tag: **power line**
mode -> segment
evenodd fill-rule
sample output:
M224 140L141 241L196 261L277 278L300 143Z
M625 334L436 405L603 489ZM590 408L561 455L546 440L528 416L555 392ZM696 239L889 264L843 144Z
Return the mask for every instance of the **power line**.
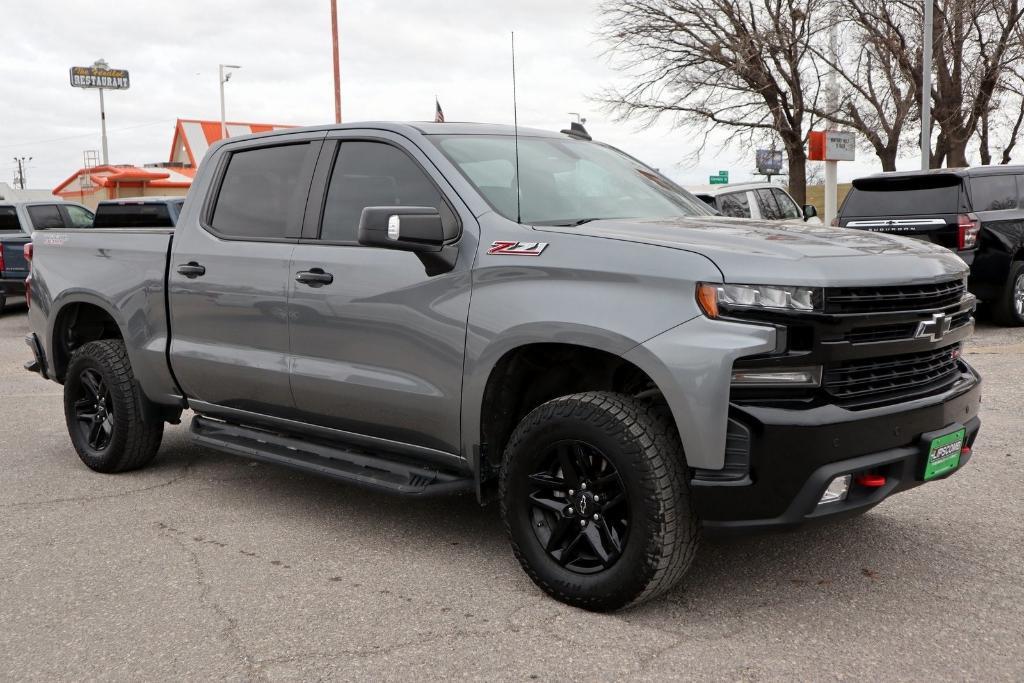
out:
M42 144L89 137L93 137L95 133L84 134L48 139L0 145L0 149L7 148ZM168 124L172 121L166 120L156 121L114 129L111 131L120 131L136 129L161 124Z

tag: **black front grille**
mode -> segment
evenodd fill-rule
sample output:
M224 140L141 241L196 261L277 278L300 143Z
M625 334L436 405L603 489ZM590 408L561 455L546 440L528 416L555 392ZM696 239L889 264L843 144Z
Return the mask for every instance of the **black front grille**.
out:
M957 381L961 372L958 360L961 346L957 344L943 348L914 353L845 362L835 367L826 368L823 379L823 388L840 402L848 404L873 403L896 399L908 398L918 395L937 392Z
M857 344L887 341L905 340L914 338L920 322L926 320L928 316L924 316L920 321L914 322L860 327L856 327L847 332L841 337L842 341ZM949 332L953 332L970 323L972 311L965 311L952 316ZM826 341L834 341L834 338L826 338Z
M917 311L943 308L959 303L965 294L965 285L961 279L937 284L896 286L831 288L824 290L824 312L829 313L863 313L905 311Z

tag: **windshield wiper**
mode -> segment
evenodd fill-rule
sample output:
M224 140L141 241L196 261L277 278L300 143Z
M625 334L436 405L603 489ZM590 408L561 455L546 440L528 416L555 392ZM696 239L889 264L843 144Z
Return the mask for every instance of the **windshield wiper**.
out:
M598 220L603 220L600 218L582 218L568 221L540 221L535 223L538 225L544 225L556 227L574 227Z

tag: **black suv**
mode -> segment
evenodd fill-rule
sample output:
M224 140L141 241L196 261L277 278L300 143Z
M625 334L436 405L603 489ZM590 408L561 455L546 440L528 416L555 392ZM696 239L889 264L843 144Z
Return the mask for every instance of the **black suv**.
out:
M990 304L995 322L1010 325L1024 325L1024 166L985 166L966 169L940 169L925 171L883 173L855 180L838 214L838 225L850 228L899 234L939 244L955 251L971 268L969 288L980 300Z

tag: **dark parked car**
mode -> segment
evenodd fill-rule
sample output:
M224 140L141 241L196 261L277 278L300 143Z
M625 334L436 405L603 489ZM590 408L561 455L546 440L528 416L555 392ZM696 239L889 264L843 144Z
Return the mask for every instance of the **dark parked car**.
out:
M898 234L939 244L956 252L971 267L969 289L981 300L989 304L996 322L1009 325L1024 325L1024 166L987 166L965 169L947 169L879 174L855 180L838 214L838 223L843 227Z
M4 310L8 297L25 293L25 280L29 273L29 265L24 253L25 245L31 242L31 235L35 230L86 228L92 226L93 212L78 204L55 200L51 201L16 202L0 202L0 314Z

